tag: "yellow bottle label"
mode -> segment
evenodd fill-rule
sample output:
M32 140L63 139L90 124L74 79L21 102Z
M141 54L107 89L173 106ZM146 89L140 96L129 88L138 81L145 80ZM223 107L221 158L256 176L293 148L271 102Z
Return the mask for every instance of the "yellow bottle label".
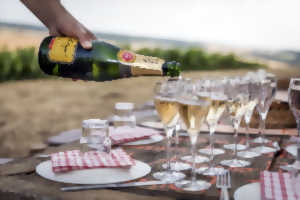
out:
M52 39L49 45L49 49L48 58L53 62L67 63L69 64L73 62L75 57L76 49L78 42L78 40L73 38L65 37L56 37Z

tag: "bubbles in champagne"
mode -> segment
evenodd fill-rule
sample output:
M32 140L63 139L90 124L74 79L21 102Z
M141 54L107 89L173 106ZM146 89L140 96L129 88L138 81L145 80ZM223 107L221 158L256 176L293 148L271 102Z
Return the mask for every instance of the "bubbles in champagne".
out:
M205 120L209 110L210 104L206 102L197 102L187 101L183 101L178 104L179 106L179 111L181 118L185 124L187 128L187 132L190 134L190 138L192 142L196 141L197 134L199 133L201 127Z
M255 99L256 100L249 101L246 105L246 110L245 115L244 119L245 117L245 122L248 123L250 123L251 117L255 108L257 104L257 100Z
M217 100L213 99L211 102L211 105L206 119L209 126L216 126L220 118L224 112L226 108L226 101L224 100Z
M178 103L174 100L169 98L157 97L154 99L155 107L162 122L165 126L175 126L179 118L178 109Z
M232 119L240 121L245 113L246 113L247 107L247 105L242 103L243 102L237 101L228 101L227 103L228 111Z

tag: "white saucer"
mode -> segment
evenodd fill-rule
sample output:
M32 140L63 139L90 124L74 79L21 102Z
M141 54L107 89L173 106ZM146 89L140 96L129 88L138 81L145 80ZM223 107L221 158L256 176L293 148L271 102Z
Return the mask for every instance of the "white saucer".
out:
M246 185L240 187L235 191L233 197L234 195L234 200L261 200L261 187L259 182L255 182L255 183L246 184Z
M288 145L285 149L286 151L295 157L297 157L297 145L293 144L294 145Z
M145 122L141 122L139 125L146 127L151 128L162 130L164 129L164 127L162 123L161 122L149 121L143 121Z
M158 134L157 135L153 135L146 139L140 140L135 141L122 144L123 145L145 145L159 142L163 140L165 138L162 135Z
M116 183L128 181L140 178L146 175L151 172L151 167L147 164L141 161L135 160L136 163L137 164L129 168L98 168L92 169L76 170L68 172L62 173L54 173L52 170L52 165L50 160L48 160L39 164L36 168L36 172L41 176L46 179L58 182L78 184L101 184Z
M55 136L48 138L48 142L49 144L58 145L69 143L79 140L81 137L82 133L81 129L71 129L73 130L64 131Z

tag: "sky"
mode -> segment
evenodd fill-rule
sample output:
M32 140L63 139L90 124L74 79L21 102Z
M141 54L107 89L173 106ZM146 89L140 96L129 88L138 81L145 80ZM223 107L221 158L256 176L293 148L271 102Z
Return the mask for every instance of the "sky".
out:
M161 38L176 39L187 41L207 42L223 44L231 46L263 49L278 50L288 49L293 50L300 50L300 0L184 0L78 0L62 0L62 3L68 11L87 27L93 31L102 32ZM0 0L0 22L23 23L33 25L42 25L40 21L26 8L22 4L19 0Z

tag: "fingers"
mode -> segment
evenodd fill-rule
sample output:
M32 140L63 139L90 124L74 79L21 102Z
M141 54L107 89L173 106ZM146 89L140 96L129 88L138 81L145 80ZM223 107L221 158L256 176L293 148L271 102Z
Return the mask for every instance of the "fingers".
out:
M52 36L62 36L62 34L60 34L60 33L57 29L53 28L50 28L49 31L49 35Z
M95 35L93 34L82 26L81 26L78 32L78 35L77 36L81 45L83 46L83 48L87 49L91 49L92 47L92 40L96 39Z
M96 40L97 39L95 35L91 32L88 30L87 31L88 33L90 38L93 40Z

